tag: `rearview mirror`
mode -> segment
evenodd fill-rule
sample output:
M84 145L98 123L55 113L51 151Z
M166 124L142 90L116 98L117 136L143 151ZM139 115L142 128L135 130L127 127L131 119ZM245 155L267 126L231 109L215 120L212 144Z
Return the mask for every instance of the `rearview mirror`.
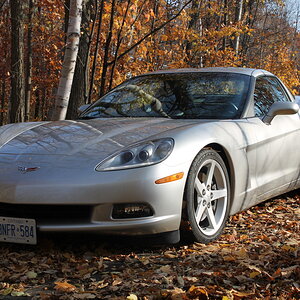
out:
M262 121L268 125L269 125L273 119L276 115L287 115L296 114L299 110L299 105L293 102L276 102L272 104L268 112L262 120L264 120Z

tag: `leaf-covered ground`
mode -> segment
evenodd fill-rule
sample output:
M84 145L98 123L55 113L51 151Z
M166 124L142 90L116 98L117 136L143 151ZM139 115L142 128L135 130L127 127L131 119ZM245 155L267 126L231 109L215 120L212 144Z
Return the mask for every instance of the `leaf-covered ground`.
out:
M224 234L219 240L208 245L191 243L184 239L179 245L166 247L148 247L142 239L132 239L100 237L62 236L47 236L42 238L38 246L31 246L0 244L0 299L57 299L171 299L175 300L186 299L300 299L300 190L266 202L232 217Z

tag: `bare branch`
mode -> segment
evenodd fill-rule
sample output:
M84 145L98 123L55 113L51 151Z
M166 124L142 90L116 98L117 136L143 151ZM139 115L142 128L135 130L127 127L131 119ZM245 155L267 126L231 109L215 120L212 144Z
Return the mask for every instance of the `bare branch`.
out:
M168 20L152 30L137 42L121 54L116 58L118 60L125 56L128 53L139 45L150 36L155 34L156 33L168 24L179 16L185 8L186 6L192 2L192 0L189 0L178 12L178 13ZM109 62L108 65L110 65L114 63L115 62L115 58L114 60Z

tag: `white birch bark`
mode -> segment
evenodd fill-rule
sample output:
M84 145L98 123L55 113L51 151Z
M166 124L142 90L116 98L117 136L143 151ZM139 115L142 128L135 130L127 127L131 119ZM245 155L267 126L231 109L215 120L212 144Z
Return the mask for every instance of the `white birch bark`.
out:
M237 2L236 15L235 22L237 23L241 22L242 19L243 5L244 0L238 0ZM240 35L241 34L238 34L235 39L234 44L234 49L237 56L239 53Z
M62 69L59 84L55 101L55 105L52 117L53 120L64 120L66 116L73 79L75 69L80 37L80 30L82 11L82 0L71 0L70 3L69 24L68 25L66 47Z

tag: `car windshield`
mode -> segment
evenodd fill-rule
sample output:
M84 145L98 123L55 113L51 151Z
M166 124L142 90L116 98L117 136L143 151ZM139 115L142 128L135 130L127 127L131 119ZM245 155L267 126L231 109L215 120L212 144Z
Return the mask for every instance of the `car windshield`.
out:
M123 117L165 117L179 119L230 119L240 117L245 103L249 87L250 77L246 75L230 73L202 73L189 73L157 74L141 76L131 79L120 85L97 101L84 112L80 117L81 119L98 118Z

